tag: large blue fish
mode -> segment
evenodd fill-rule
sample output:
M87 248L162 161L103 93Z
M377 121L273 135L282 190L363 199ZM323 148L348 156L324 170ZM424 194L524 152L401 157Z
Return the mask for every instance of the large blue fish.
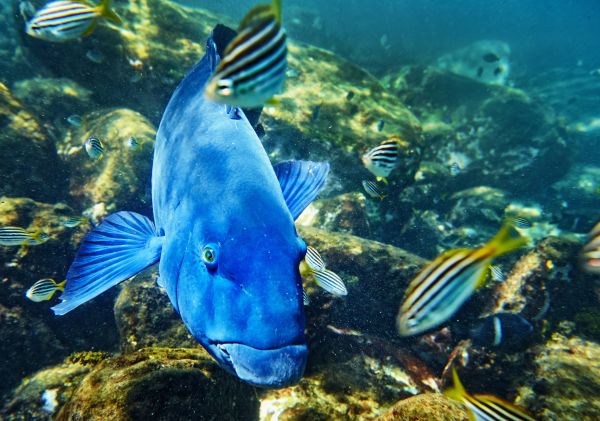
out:
M289 161L272 166L264 149L242 110L213 102L205 97L203 88L220 61L212 36L208 41L206 54L176 89L163 115L157 135L153 162L152 189L154 223L147 217L130 212L119 212L108 217L85 238L68 272L66 286L59 305L53 307L55 314L62 315L160 260L158 283L165 287L171 302L192 334L224 368L251 384L266 387L282 387L297 383L302 376L307 358L303 297L299 265L306 252L306 246L295 230L294 220L316 196L324 184L329 170L329 164L304 161Z

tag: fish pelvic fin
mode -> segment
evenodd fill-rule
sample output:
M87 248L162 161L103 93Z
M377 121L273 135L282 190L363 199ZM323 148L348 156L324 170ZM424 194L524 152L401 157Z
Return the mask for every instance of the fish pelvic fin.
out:
M88 28L81 36L84 37L90 36L93 32L97 26L97 20L93 20L95 21L92 21ZM100 159L103 157L101 156L98 158Z
M494 258L510 252L521 247L526 245L529 241L528 237L522 235L517 231L512 223L506 222L492 240L486 244L483 248L491 251L491 258Z
M452 372L453 386L446 389L443 392L444 395L451 399L462 403L466 396L468 396L468 393L462 384L459 378L456 368L452 366Z
M63 293L60 297L61 303L51 308L56 315L63 315L121 282L132 277L147 267L157 262L160 258L164 237L157 237L153 222L144 216L131 212L118 212L108 217L97 227L85 237L67 273L66 282Z
M112 0L102 0L98 7L98 11L99 15L116 24L122 24L122 20L111 8Z

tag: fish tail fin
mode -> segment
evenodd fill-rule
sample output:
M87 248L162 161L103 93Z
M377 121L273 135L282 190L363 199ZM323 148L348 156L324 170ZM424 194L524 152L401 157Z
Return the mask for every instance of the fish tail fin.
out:
M65 286L66 284L66 280L63 281L59 283L56 283L57 292L58 291L64 291Z
M494 258L510 252L527 244L529 240L528 237L521 235L515 228L511 222L506 222L493 239L484 246L484 247L492 250L492 258Z
M98 7L98 11L101 16L114 23L118 24L122 24L122 20L111 8L112 0L102 0Z
M68 272L63 294L60 297L61 303L51 308L56 315L63 315L121 282L133 276L159 260L162 249L163 237L156 236L154 225L151 220L141 215L131 212L119 212L108 217L97 227L85 237Z
M459 378L456 368L452 367L453 386L444 390L443 394L451 399L456 400L454 401L462 402L465 397L468 393L462 384Z

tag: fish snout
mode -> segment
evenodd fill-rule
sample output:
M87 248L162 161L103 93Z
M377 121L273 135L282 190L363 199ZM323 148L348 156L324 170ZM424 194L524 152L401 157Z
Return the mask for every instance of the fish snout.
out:
M218 349L231 368L240 379L258 387L273 388L281 388L297 384L303 375L306 364L308 352L306 344L290 345L279 348L263 350L238 343L217 344Z

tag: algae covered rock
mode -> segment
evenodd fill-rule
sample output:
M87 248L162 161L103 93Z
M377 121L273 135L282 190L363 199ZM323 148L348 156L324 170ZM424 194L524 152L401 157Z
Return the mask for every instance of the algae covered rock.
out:
M28 197L35 200L54 200L64 198L66 192L65 187L67 175L57 156L53 141L38 119L18 101L4 84L0 83L0 154L3 160L0 176L0 195Z
M60 410L56 416L56 420L79 419L110 419L129 420L152 419L176 420L183 419L229 419L252 420L257 418L258 408L258 401L252 387L240 381L220 368L205 351L188 349L148 348L125 355L104 360L85 376L69 400Z
M377 419L377 421L464 421L469 419L467 412L462 406L440 394L427 393L402 400L395 405L387 412Z
M100 204L104 205L104 215L94 215L101 216L122 210L146 212L151 206L150 185L155 129L150 122L137 112L128 109L99 110L83 116L81 127L71 129L59 145L59 151L72 171L69 188L72 198L85 208ZM103 143L104 151L100 159L94 159L87 155L84 144L91 137L96 137ZM131 147L127 141L131 136L137 141L137 147Z

